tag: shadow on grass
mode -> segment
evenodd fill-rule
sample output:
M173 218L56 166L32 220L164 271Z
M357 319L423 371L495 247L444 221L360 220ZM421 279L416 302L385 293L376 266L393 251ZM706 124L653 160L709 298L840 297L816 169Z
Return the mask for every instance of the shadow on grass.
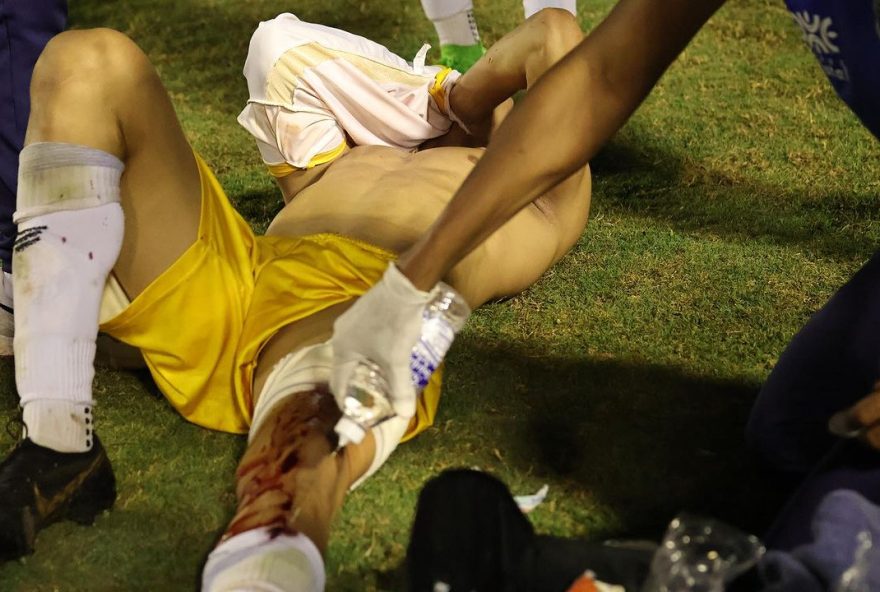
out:
M447 397L452 416L491 416L503 413L505 460L518 471L529 471L570 482L618 514L623 532L603 534L656 537L677 511L686 510L711 515L760 534L782 501L744 449L743 428L759 385L689 375L674 368L616 360L543 358L538 354L523 354L527 349L485 349L465 336L455 353L455 376L493 377L462 385L463 395Z
M545 357L536 346L488 347L480 337L464 334L454 347L441 414L457 424L445 434L435 434L445 442L435 454L452 454L447 463L466 463L467 440L478 442L483 452L499 447L512 474L550 480L556 500L567 491L584 491L619 517L619 526L592 531L592 537L626 536L656 538L674 514L684 509L712 516L760 534L780 502L777 494L750 463L742 444L742 429L758 384L689 375L671 367L611 359ZM69 542L87 535L105 545L111 540L126 548L141 536L151 543L150 553L165 557L172 548L179 560L148 565L127 555L115 569L103 564L97 570L116 582L157 579L187 586L234 505L231 476L243 445L242 439L213 433L185 423L162 402L139 397L124 385L135 382L123 374L103 373L98 381L109 389L104 398L108 421L107 442L117 468L121 494L118 509L101 518L99 528L84 532L72 525L59 525L44 540L39 564L10 568L9 578L48 578L53 566L42 561L75 554ZM3 405L14 406L11 360L0 360ZM403 574L400 567L373 575L382 589L399 589ZM337 575L336 589L363 590L360 572ZM163 525L194 522L180 532L166 528L160 537L147 534L160 514ZM429 433L414 442L412 447L439 442ZM197 464L180 460L182 455L198 459Z
M707 232L743 241L760 240L783 246L796 246L835 259L865 258L877 249L877 229L866 226L880 218L880 194L874 200L846 193L822 192L814 187L812 195L804 195L782 185L761 184L689 162L684 155L656 148L654 139L628 137L611 142L591 163L595 181L594 192L596 201L605 211L646 216L663 221L682 232Z

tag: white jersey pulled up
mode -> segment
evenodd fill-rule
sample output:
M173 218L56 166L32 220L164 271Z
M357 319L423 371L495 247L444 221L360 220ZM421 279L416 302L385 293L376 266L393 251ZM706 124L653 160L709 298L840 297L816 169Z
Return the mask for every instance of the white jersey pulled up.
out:
M446 68L422 65L424 50L412 65L381 45L362 37L326 26L303 22L286 12L271 20L260 23L251 40L244 70L249 92L249 102L237 119L256 139L262 158L276 176L328 162L342 153L346 143L357 145L380 145L410 149L449 130L451 122L446 112L446 93L459 74Z

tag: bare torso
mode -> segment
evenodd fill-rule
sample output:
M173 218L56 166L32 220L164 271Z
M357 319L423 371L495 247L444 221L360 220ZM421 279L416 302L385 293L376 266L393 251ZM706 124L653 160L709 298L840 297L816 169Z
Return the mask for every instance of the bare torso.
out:
M379 146L360 146L354 148L331 165L319 180L298 193L275 218L267 232L271 235L299 236L321 232L332 232L356 238L398 253L408 248L435 219L482 154L483 148L446 147L414 152Z

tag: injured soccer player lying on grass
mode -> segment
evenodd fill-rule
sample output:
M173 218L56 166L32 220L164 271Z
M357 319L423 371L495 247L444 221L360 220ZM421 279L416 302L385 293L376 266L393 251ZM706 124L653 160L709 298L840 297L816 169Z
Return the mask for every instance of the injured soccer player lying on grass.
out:
M280 181L287 202L263 236L256 236L230 204L206 163L191 149L160 80L144 54L124 35L107 29L64 32L48 45L33 74L31 117L21 167L16 250L16 379L27 435L0 466L0 554L6 559L31 552L37 530L60 518L87 522L115 501L114 473L93 428L91 390L97 329L140 350L158 387L183 417L206 428L249 434L249 444L236 474L238 510L205 567L205 590L258 589L321 589L323 580L322 560L332 519L349 490L379 468L400 440L411 437L431 424L439 399L439 375L420 396L413 418L401 416L375 427L360 444L338 448L333 428L341 412L328 384L332 354L328 343L336 317L380 279L392 286L398 272L392 262L427 229L484 151L461 127L488 136L494 109L517 91L526 88L582 38L578 25L565 11L543 11L502 39L465 75L395 62L389 65L360 58L350 47L331 57L342 70L352 72L368 63L376 80L398 79L410 68L409 89L397 109L428 109L431 126L395 126L362 113L330 118L348 141L330 158L314 163L307 137L275 142L281 159L267 164L289 166ZM523 290L566 253L584 230L590 202L590 169L584 168L515 217L452 271L446 279L472 307ZM357 41L372 58L378 49L365 40L284 17L282 24L316 40L293 44L281 51L305 79L313 82L327 44ZM246 111L287 122L296 120L296 106L262 103ZM343 84L319 99L329 104L355 101ZM369 145L352 143L358 125L384 140ZM285 145L307 156L289 163ZM268 145L274 128L264 126L260 142ZM270 80L283 86L293 68ZM332 128L324 119L312 131Z

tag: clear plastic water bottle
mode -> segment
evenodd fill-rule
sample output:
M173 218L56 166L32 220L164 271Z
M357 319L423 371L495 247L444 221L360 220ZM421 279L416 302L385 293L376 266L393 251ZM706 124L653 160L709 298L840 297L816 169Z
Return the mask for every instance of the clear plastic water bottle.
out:
M727 584L754 565L763 555L765 548L757 538L722 522L713 519L682 513L671 522L663 540L653 556L649 575L640 592L723 592Z
M426 386L448 351L456 335L464 325L471 311L464 299L452 288L441 282L437 291L424 310L420 338L413 348L410 358L411 378L417 392L421 392ZM390 400L390 387L380 367L370 360L365 360L355 368L347 386L342 411L343 415L334 428L339 436L339 446L362 441L368 429L395 415Z

